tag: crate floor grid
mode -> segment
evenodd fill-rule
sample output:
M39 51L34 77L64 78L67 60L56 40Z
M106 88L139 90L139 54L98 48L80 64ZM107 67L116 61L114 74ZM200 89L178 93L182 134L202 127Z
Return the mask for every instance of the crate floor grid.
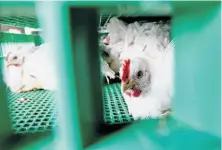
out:
M58 119L57 121L58 112L56 108L56 103L54 98L55 94L55 92L43 90L37 90L39 91L34 91L23 93L18 94L10 92L9 91L7 97L9 104L9 108L10 116L12 123L12 128L15 134L16 133L28 133L43 132L51 129L58 125ZM25 101L21 101L20 99L22 98L26 98L29 100Z
M14 93L8 91L7 97L9 104L9 108L10 116L12 123L12 128L15 133L28 133L43 132L51 129L59 125L58 116L58 111L56 107L55 96L55 92L44 90L39 90L33 91L18 94ZM104 94L103 98L104 112L104 122L111 125L116 124L129 123L133 121L132 116L128 114L128 110L125 102L121 94L120 87L120 83L115 83L107 85L103 87ZM29 99L26 101L21 101L20 98L24 98Z
M133 121L133 119L131 115L129 115L127 106L121 93L120 84L118 83L114 83L112 84L111 84L104 86L103 103L104 109L104 120L106 124L118 124L129 123Z

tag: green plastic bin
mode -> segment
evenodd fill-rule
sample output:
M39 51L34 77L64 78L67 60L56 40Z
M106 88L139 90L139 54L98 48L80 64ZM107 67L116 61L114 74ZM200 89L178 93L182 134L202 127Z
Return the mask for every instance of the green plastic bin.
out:
M0 145L2 149L54 149L77 150L81 149L98 150L121 150L125 149L129 150L133 150L137 149L142 150L179 150L187 149L194 150L217 150L221 149L221 117L220 112L221 108L220 101L221 96L220 85L221 81L220 76L220 64L221 56L220 52L221 44L221 13L220 2L213 1L203 2L174 2L158 1L152 2L138 1L132 2L100 1L96 2L76 1L71 2L0 2L0 16L5 17L11 15L26 18L35 16L35 11L39 20L40 26L45 29L45 39L53 42L53 49L60 55L56 56L60 61L56 62L60 72L59 84L61 88L56 94L48 91L37 91L19 95L9 94L6 102L5 87L1 83L0 94L2 95L0 99L2 114L0 114ZM118 83L107 85L102 88L102 84L100 76L98 45L96 43L98 35L97 30L100 13L113 13L118 15L147 16L172 16L172 36L175 40L175 93L173 103L173 114L167 123L168 129L163 131L157 131L157 120L146 120L133 122L132 117L127 114L127 108L121 95ZM111 128L105 124L120 124L123 122L127 122L131 124L124 128L109 135L98 135L98 129L107 130ZM20 103L16 100L18 96L32 97L33 101L25 103ZM30 116L35 116L37 120L28 118L27 113L34 113ZM18 137L13 136L13 133L23 133L23 135ZM35 41L33 37L24 36L28 39ZM39 124L35 126L27 121L34 122ZM44 133L50 129L49 135ZM52 99L54 95L57 99ZM17 114L15 110L19 110ZM20 139L16 144L14 143Z

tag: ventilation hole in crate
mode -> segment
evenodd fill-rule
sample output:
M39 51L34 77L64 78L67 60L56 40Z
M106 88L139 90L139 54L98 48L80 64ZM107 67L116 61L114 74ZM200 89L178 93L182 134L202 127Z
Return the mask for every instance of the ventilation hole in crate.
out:
M34 131L35 129L36 128L32 127L28 129L31 131Z
M30 123L34 121L33 120L29 120L26 122Z
M31 114L30 112L25 115L29 116L31 115Z
M40 122L41 120L40 119L36 119L36 122Z
M18 131L22 132L26 131L26 128L22 128Z
M52 126L47 126L47 130L48 128L49 130L53 128Z
M28 127L29 125L30 124L26 124L22 127Z
M38 116L31 116L31 118L36 118Z
M125 112L123 111L121 111L121 115L124 116L125 114Z
M20 120L20 117L16 117L13 119L17 120Z
M39 118L43 118L43 116L41 115L39 116L37 117Z
M50 119L45 118L47 119L43 119L43 121L48 121Z
M17 125L14 127L19 128L21 127L21 125Z
M24 123L23 119L22 121L19 121L20 124Z
M45 126L47 124L44 122L42 122L41 125Z
M128 120L124 118L123 121L125 122L129 121Z
M38 123L33 123L32 126L38 126Z
M43 127L38 127L39 132L40 131L44 129Z

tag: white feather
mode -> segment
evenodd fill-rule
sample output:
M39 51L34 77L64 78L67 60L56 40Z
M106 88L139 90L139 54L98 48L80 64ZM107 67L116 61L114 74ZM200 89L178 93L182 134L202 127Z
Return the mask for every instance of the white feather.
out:
M5 62L4 64L3 73L3 77L5 82L7 86L11 91L16 92L21 86L21 78L22 78L21 74L22 70L21 67L9 66L11 67L6 68Z
M123 40L124 38L125 33L127 28L125 23L117 18L115 17L114 17L110 19L108 24L107 25L107 30L109 33L109 35L108 35L110 38L110 44L115 44Z
M48 43L46 44L41 45L38 50L31 54L27 57L24 66L24 71L29 74L34 75L41 84L43 89L52 90L56 90L57 88L57 72L53 57L53 51Z

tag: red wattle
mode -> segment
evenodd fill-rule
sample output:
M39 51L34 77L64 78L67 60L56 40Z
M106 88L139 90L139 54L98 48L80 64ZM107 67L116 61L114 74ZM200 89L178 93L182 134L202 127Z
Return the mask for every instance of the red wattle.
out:
M133 97L139 97L142 92L142 91L137 89L133 89L133 91L128 92L130 91L128 91L124 93L130 97L132 96Z
M137 89L133 89L132 94L133 97L139 97L142 91Z

